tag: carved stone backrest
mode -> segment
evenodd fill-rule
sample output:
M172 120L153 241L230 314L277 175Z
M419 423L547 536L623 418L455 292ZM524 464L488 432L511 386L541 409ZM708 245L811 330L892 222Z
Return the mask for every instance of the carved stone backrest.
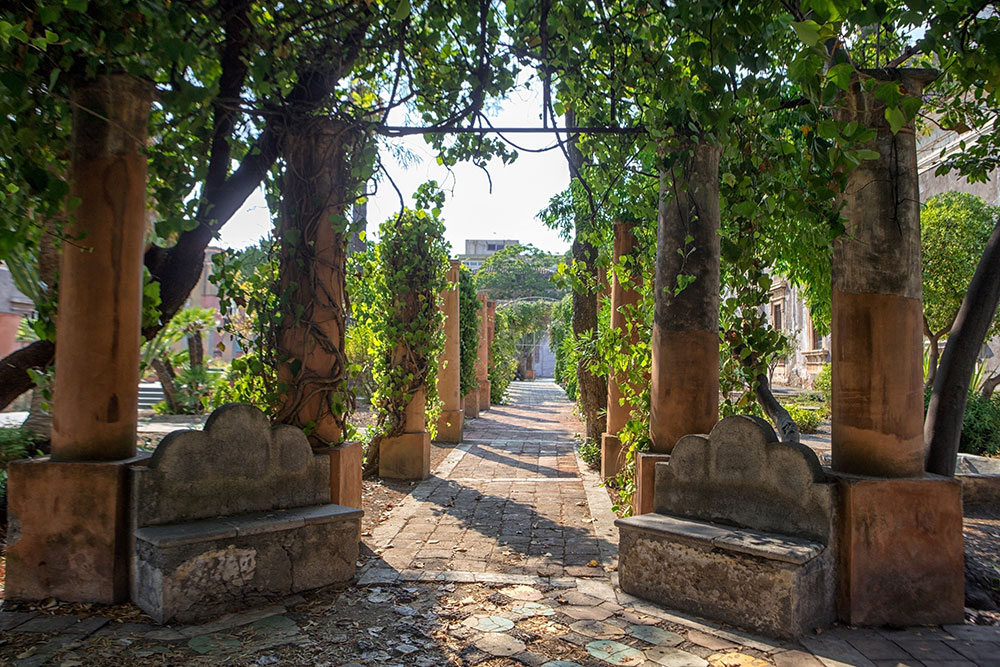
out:
M132 493L136 527L174 523L254 512L330 503L330 465L328 457L315 455L304 433L299 428L283 425L272 426L266 416L254 406L234 403L222 406L213 412L202 431L174 431L161 441L146 466L132 468Z
M815 453L804 445L779 442L771 426L759 418L733 415L718 422L709 435L687 435L677 442L669 462L656 464L654 504L657 513L730 525L809 539L827 544L831 542L835 486L828 482Z

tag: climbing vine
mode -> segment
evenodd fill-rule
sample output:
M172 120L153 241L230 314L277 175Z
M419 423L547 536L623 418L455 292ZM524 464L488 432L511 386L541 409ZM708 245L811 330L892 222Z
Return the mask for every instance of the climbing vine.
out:
M480 304L476 297L475 283L471 270L462 264L459 275L460 367L460 391L462 396L466 396L479 385L476 376L475 365L478 349L478 330L480 314Z
M376 419L366 451L365 473L374 475L378 469L379 447L383 439L403 434L406 407L420 389L424 388L428 429L433 431L440 410L436 384L437 358L444 344L443 317L438 303L440 294L447 286L448 247L443 238L444 227L436 207L430 211L420 208L413 210L407 209L380 225L377 259L378 271L369 278L375 283L375 317L373 323L375 358L373 373L376 390L372 398ZM417 205L432 203L438 205L442 194L431 186L423 186L417 194Z

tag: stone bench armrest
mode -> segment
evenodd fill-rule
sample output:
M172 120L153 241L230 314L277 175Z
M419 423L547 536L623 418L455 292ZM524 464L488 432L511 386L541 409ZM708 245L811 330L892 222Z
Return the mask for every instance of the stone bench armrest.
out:
M363 514L363 510L332 504L325 504L288 509L274 510L170 524L141 527L135 530L135 538L159 548L167 548L216 540L285 531L312 524L320 524L359 519Z
M702 546L708 545L723 550L742 553L769 560L786 562L795 565L804 565L822 554L827 547L823 544L804 539L760 531L651 513L616 520L616 525L638 531L670 536L679 541Z

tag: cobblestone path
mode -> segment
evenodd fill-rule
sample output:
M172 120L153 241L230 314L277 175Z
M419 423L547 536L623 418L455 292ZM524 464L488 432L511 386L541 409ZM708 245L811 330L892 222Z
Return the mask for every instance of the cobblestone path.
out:
M514 383L508 406L497 406L467 424L466 439L377 526L366 543L376 550L353 586L315 590L253 610L189 626L158 627L129 605L109 610L88 605L60 606L44 610L5 609L0 612L0 664L34 667L38 665L130 665L195 664L356 666L361 665L457 665L557 667L649 664L671 667L992 667L1000 666L1000 628L968 625L899 630L835 628L788 643L756 637L653 605L622 592L617 584L616 559L617 534L607 493L574 452L575 436L582 429L562 391L551 382Z
M594 521L584 481L596 481L590 471L582 469L573 448L583 425L575 418L561 388L550 382L514 383L508 406L495 406L467 425L465 439L392 515L373 532L372 541L383 557L369 578L390 575L383 570L413 570L558 576L604 576L604 567L612 567L616 546L607 494L599 489L591 494L600 506L603 522Z

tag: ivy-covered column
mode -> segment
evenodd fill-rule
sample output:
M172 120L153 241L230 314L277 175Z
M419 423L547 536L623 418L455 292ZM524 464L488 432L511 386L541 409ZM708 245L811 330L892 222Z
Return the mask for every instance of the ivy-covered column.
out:
M274 421L303 428L315 450L329 455L331 464L331 503L361 507L361 443L343 441L345 422L354 400L347 388L347 361L345 353L345 269L348 220L344 212L354 199L350 164L353 136L343 124L326 118L308 118L290 123L282 145L286 168L281 180L281 198L277 234L280 243L279 286L280 320L277 335L278 380L283 391Z
M672 450L677 441L686 434L709 432L718 419L719 378L720 230L720 207L718 174L720 150L715 144L690 141L673 148L673 164L660 173L660 194L655 281L655 303L652 346L650 434L652 442L651 453L639 457L636 473L636 513L644 513L652 510L652 488L654 465Z
M964 597L961 490L957 480L924 475L922 352L922 308L919 189L913 120L903 123L905 109L914 115L923 88L936 74L928 70L873 70L856 75L837 112L837 121L857 123L874 135L864 147L873 155L850 173L844 199L845 233L835 241L833 262L832 361L832 460L841 488L839 605L842 619L850 623L899 625L961 623Z
M476 375L478 382L479 406L479 413L488 410L490 405L490 384L488 376L489 344L490 344L488 311L487 307L488 297L485 293L476 295L480 305L479 340L476 364Z
M496 311L497 305L496 301L488 300L486 305L487 333L487 378L493 370L494 362L493 346L496 330ZM492 383L490 383L490 390L485 398L486 406L487 410L492 403Z
M479 391L477 370L480 320L484 317L480 310L480 303L476 295L473 274L466 266L460 269L460 315L459 319L461 334L461 381L463 396L464 413L466 418L477 418L479 414Z
M74 210L61 258L51 459L36 459L11 465L8 490L10 525L18 527L17 537L8 543L5 597L12 599L46 599L114 603L128 597L128 519L127 470L135 453L143 286L142 267L146 218L147 130L153 91L152 84L127 75L107 75L77 85L72 92L71 195L81 202Z
M407 210L381 224L378 251L380 273L376 301L378 316L376 339L376 362L373 374L377 388L373 400L377 415L368 449L365 471L389 478L417 480L430 476L430 435L427 430L427 407L437 407L437 361L444 345L443 316L438 306L438 299L447 286L448 259L443 234L443 224L438 217L423 210Z
M314 447L324 447L341 442L350 398L346 390L347 366L345 352L345 273L347 217L343 214L351 202L345 127L332 119L300 119L289 127L283 146L286 168L281 180L281 200L277 234L281 249L279 271L279 293L281 316L278 337L278 380L284 390L274 421L304 428Z
M613 252L614 266L611 284L611 308L610 327L623 342L625 352L639 342L640 327L629 323L641 296L638 290L640 278L635 271L632 254L636 244L633 228L634 223L616 220L613 227L614 233ZM603 434L601 446L601 473L603 480L616 476L624 466L624 454L618 434L629 419L633 406L626 399L622 390L627 374L623 372L614 372L609 375L607 410L607 433Z
M444 348L438 360L438 394L443 404L442 411L437 423L437 441L449 443L458 443L462 441L464 414L460 389L461 380L459 286L459 280L461 264L459 260L451 260L447 276L449 286L442 294L442 312L444 316Z

